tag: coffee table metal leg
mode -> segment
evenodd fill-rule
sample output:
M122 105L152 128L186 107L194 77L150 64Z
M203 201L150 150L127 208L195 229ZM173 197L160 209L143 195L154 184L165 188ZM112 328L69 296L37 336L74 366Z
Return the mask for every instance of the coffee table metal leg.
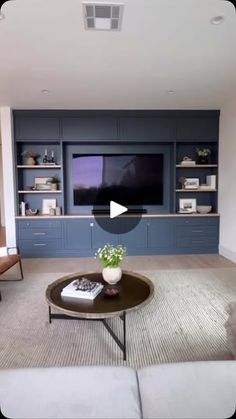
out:
M52 323L52 319L63 319L70 320L74 319L75 320L96 321L102 321L102 322L109 333L123 352L123 360L126 361L126 312L122 312L124 313L119 317L122 321L123 325L123 344L106 321L106 319L91 319L79 318L71 316L60 314L56 314L51 312L51 308L49 305L49 323Z
M49 323L51 323L51 317L52 319L51 312L51 308L49 305Z
M123 323L123 334L124 350L124 360L126 360L126 312L124 312L122 318L121 316Z
M123 352L123 360L126 361L126 313L124 312L122 316L120 316L121 319L123 323L123 344L120 340L109 325L107 323L105 319L102 320L103 323L105 327L109 333Z

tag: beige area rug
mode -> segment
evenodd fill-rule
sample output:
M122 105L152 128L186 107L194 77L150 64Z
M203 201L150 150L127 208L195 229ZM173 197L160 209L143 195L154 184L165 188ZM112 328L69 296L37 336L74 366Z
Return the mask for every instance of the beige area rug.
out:
M228 302L236 299L236 268L224 268L222 269L207 269L168 271L160 271L140 272L150 278L155 283L155 297L149 304L142 309L127 315L127 362L123 362L122 353L119 348L108 333L102 323L73 320L53 320L52 324L48 324L48 308L45 298L45 290L48 284L62 275L54 274L29 274L23 282L0 282L0 287L3 299L0 303L0 368L37 367L83 365L129 365L135 367L140 367L160 363L186 361L231 359L233 358L227 347L224 323L227 317L225 309ZM117 333L122 334L121 319L112 319L112 326Z

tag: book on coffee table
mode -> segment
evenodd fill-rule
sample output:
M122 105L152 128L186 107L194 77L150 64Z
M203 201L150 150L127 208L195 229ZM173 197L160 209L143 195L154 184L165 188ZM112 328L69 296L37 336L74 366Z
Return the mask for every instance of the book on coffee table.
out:
M104 286L100 283L95 282L91 281L87 282L83 282L79 280L75 280L70 283L65 287L63 288L61 292L61 296L65 297L69 297L80 298L89 299L93 300L102 290Z

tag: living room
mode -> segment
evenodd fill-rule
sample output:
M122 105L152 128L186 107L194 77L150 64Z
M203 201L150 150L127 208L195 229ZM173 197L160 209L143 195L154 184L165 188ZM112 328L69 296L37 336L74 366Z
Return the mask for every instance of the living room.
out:
M236 391L236 248L235 201L236 59L233 48L236 35L235 8L231 2L219 0L125 0L121 2L72 0L65 5L62 0L16 0L3 2L0 18L1 66L0 105L0 206L1 210L0 303L0 407L5 417L115 417L229 417L235 411ZM65 288L73 283L76 287L77 299L65 296ZM98 281L97 295L91 297L91 286ZM96 399L91 404L91 391ZM90 293L86 300L84 292Z

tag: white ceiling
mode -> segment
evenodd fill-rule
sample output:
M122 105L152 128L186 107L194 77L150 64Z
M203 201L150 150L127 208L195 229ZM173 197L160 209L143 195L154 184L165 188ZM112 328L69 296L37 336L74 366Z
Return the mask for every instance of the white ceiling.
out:
M110 109L200 109L221 108L224 102L236 96L236 26L235 9L231 2L222 0L118 0L125 5L121 32L95 31L85 31L82 13L82 0L16 0L6 2L1 9L6 18L0 22L0 106L7 105L15 108ZM220 25L213 25L208 22L216 15L223 15L226 20ZM50 89L50 94L42 94L41 89ZM167 90L176 90L174 95L165 94Z

